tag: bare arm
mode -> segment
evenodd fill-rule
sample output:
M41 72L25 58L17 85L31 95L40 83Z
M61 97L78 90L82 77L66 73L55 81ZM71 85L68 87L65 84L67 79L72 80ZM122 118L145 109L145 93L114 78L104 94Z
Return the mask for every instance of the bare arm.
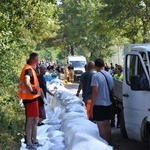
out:
M46 88L46 92L47 92L52 96L54 96L54 94L47 89Z
M96 101L98 94L98 87L97 86L93 86L92 91L92 105L91 106L93 107Z
M90 111L91 118L93 118L93 107L96 101L98 94L98 87L97 86L93 86L92 91L92 101Z
M25 85L30 92L34 91L33 90L30 82L30 76L29 75L25 75Z
M42 88L41 89L41 95L42 99L46 97L45 96Z
M82 86L82 82L80 82L78 88L76 95L77 96L79 96L79 94L81 90L83 85Z

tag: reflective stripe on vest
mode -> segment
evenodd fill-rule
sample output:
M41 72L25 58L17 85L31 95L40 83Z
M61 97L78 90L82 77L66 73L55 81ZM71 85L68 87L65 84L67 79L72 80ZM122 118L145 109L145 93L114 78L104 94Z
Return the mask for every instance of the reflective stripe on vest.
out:
M19 80L19 84L23 86L25 86L25 83L20 81ZM35 88L40 88L40 86L39 85L33 86L35 85L31 86Z
M25 94L26 93L32 93L28 90L23 90L20 88L17 90L20 91ZM41 92L37 92L37 93L40 97L41 93Z
M40 96L41 94L41 88L40 90L38 79L34 69L29 65L27 63L27 66L26 64L22 70L20 77L19 85L18 90L18 97L24 100L31 100ZM25 77L25 72L27 69L31 69L32 71L33 78L34 80L34 84L31 84L31 86L32 88L37 90L37 94L33 94L29 91L25 85L24 79Z

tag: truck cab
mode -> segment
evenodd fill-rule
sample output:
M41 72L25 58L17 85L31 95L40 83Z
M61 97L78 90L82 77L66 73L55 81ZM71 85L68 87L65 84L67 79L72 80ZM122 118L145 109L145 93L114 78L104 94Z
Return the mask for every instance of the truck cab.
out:
M122 101L122 117L121 117L123 125L121 125L121 130L123 134L121 135L126 135L129 139L133 139L139 141L150 141L150 89L150 44L140 44L136 45L132 44L133 45L130 45L131 50L125 50L124 67L124 77L123 81L118 84L122 84L121 88L122 92L121 91ZM117 88L118 87L114 87L114 95L116 92ZM117 86L118 82L116 85Z

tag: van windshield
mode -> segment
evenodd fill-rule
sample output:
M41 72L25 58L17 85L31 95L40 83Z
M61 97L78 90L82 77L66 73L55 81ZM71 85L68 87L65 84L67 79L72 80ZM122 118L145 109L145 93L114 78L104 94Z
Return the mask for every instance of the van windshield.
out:
M85 61L71 61L69 62L73 64L71 65L75 68L84 68L85 64Z

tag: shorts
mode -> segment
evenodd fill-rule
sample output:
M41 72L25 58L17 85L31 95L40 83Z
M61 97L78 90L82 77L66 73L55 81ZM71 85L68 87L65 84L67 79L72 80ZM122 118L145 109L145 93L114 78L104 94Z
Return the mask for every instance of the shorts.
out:
M112 105L108 106L94 105L93 110L93 120L98 121L110 120L111 118L111 106Z
M39 106L39 118L46 119L46 115L45 108L44 106Z
M25 113L27 118L30 117L39 117L39 112L38 99L27 103L25 103Z

